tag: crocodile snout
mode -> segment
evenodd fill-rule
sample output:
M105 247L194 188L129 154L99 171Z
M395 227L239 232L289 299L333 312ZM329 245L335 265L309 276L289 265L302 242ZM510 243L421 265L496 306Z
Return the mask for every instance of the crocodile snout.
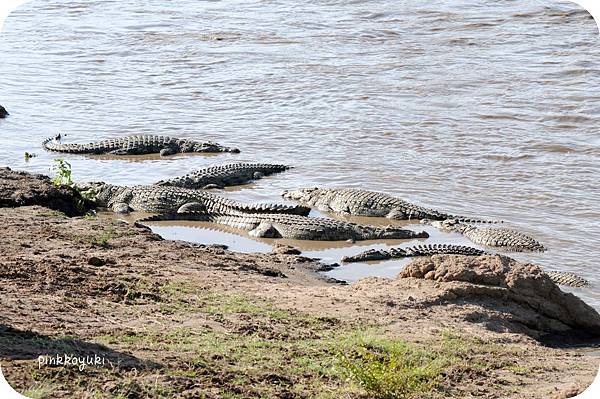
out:
M284 190L282 194L282 196L287 199L294 200L301 200L309 194L318 189L316 188L299 188L297 189Z

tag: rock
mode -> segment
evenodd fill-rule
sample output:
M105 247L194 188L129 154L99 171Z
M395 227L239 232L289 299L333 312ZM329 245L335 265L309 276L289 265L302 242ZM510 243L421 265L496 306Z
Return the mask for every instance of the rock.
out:
M272 252L276 254L295 255L300 255L301 253L302 252L298 249L291 246L279 244L275 244L272 249Z
M571 398L575 397L583 392L585 389L579 386L575 385L574 385L556 393L552 398L553 399L564 399Z
M75 189L66 186L56 187L47 176L14 171L9 168L0 168L0 207L13 207L38 205L62 212L69 216L79 216L84 214L91 208L93 204L81 197L80 193Z
M9 115L9 114L6 109L2 106L0 104L0 119L4 118Z
M88 259L88 264L90 265L99 267L100 266L104 266L106 263L106 261L100 258L93 256Z
M207 246L207 248L211 249L220 250L227 250L228 248L228 246L223 244L212 244Z
M600 337L600 316L594 309L572 294L563 292L537 265L519 263L513 259L499 255L492 255L476 257L448 255L437 255L430 258L418 259L407 265L397 278L407 278L430 279L441 283L438 298L443 301L470 300L479 303L488 299L499 302L498 308L513 313L516 321L541 332L550 333L562 333L572 330L576 330Z

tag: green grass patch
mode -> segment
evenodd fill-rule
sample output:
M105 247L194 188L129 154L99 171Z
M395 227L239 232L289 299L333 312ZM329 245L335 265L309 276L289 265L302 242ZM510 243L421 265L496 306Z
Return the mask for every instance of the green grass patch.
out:
M101 234L90 237L89 241L91 245L99 246L104 247L108 247L110 240L114 239L116 236L115 230L113 225L109 225Z
M431 390L436 387L443 374L445 368L452 364L453 359L398 340L370 336L358 335L350 338L342 345L342 349L339 354L339 364L342 374L360 386L374 398L408 398Z
M53 391L52 386L47 385L36 384L30 388L20 393L30 399L44 399L50 397Z

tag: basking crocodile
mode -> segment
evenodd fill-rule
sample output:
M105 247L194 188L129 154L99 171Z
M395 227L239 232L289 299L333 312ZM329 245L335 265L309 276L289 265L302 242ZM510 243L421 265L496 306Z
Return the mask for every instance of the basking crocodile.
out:
M468 224L462 223L454 219L448 219L441 221L435 221L423 220L422 223L429 224L444 231L461 233L473 242L477 244L501 248L508 251L520 252L529 251L538 251L542 252L546 250L544 246L532 237L518 231L506 228L502 228L480 227Z
M482 223L486 221L448 214L416 205L384 193L348 188L335 188L331 189L323 188L301 188L284 191L283 198L294 200L304 205L314 207L322 211L338 213L347 215L381 217L399 220L421 219L442 220L452 218L467 222Z
M154 184L164 186L173 186L194 189L222 188L228 186L240 185L273 174L285 171L291 168L290 166L277 164L245 163L230 163L232 164L217 165L204 168L182 176L160 181Z
M100 182L92 183L80 183L76 185L85 197L94 200L98 206L110 208L115 212L124 213L131 211L140 211L156 213L186 212L199 209L226 214L237 212L248 213L287 213L307 215L311 209L301 206L261 203L263 204L248 204L218 196L207 192L176 187L148 186L135 186L131 187L114 185Z
M473 256L478 256L486 254L487 252L476 248L460 245L438 244L426 244L424 245L419 245L406 248L391 248L388 250L371 249L353 256L346 256L342 258L342 262L350 263L351 262L360 262L398 258L422 256L429 256L437 254L451 254Z
M416 232L395 226L382 226L362 225L324 218L315 218L304 216L288 214L271 214L265 213L257 214L235 214L225 215L209 211L200 211L158 215L139 220L136 224L141 225L147 222L166 220L194 220L211 222L247 231L251 237L278 238L305 240L336 241L346 240L399 239L427 238L428 234L424 232Z
M60 143L60 134L57 137L44 140L42 145L46 150L57 152L83 154L137 155L158 153L162 156L170 155L178 153L207 153L226 152L239 153L238 148L229 148L213 142L203 142L187 139L181 139L167 136L147 135L136 135L105 140L84 144L64 144Z
M443 244L428 244L424 245L419 245L406 248L391 248L388 250L383 250L371 249L353 256L347 256L342 258L342 262L350 263L351 262L361 262L399 258L423 256L430 256L438 254L450 254L470 256L479 256L489 254L489 252L475 248L461 245ZM589 285L588 281L582 277L570 272L549 271L544 273L556 284L573 287L583 287Z
M0 119L2 119L9 115L8 111L2 106L0 104Z

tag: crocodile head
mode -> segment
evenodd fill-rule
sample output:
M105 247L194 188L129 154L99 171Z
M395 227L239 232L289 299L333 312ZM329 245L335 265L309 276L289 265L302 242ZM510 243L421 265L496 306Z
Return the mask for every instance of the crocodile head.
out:
M379 227L380 233L378 238L385 239L395 239L399 238L399 233L406 234L406 238L428 238L429 234L425 231L419 231L406 230L403 228L396 225L389 225L387 226Z
M318 192L319 188L316 187L312 188L300 188L296 189L286 190L282 193L282 197L289 200L293 200L303 202L307 202Z
M180 143L181 152L192 152L211 153L224 152L239 153L240 149L222 146L216 143L210 142L199 142L190 140L186 140L182 143Z
M86 198L94 202L99 206L108 206L108 204L120 187L102 182L87 182L85 183L77 183L75 186L84 198Z

